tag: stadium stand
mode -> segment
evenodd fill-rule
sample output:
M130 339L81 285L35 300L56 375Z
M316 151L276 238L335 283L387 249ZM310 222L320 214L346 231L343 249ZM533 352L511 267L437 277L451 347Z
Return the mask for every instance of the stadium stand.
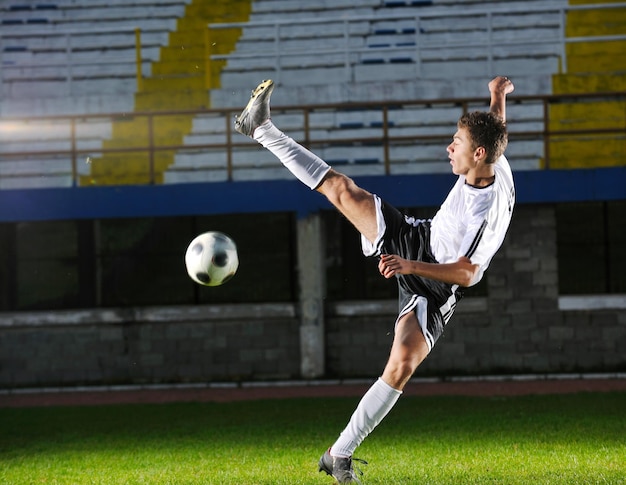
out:
M622 6L611 6L611 2L601 2L597 0L579 0L575 3L589 6L589 10L572 11L568 16L566 34L570 41L567 45L567 71L554 76L553 88L554 94L594 93L603 92L626 92L626 79L623 74L626 70L626 9ZM626 133L609 132L583 135L561 135L550 140L550 167L555 168L582 168L620 165L626 160ZM553 107L549 115L552 130L600 130L618 126L626 126L626 103L625 99L608 101L589 98L582 101L562 103ZM591 36L602 39L596 43L584 42ZM597 8L600 3L604 4L605 8Z
M152 61L158 60L160 47L167 45L169 32L175 28L177 19L184 14L186 0L148 0L75 2L63 0L45 4L33 1L17 0L6 3L0 11L2 26L0 37L0 52L2 64L2 112L3 116L81 114L128 110L136 88L136 28L141 31L141 53L143 74L149 76Z
M61 186L90 185L261 179L287 177L270 155L225 131L225 111L155 117L151 112L240 107L259 80L272 77L280 86L273 98L273 106L300 106L305 104L388 101L386 136L409 138L451 133L462 107L443 104L400 105L393 102L485 96L485 78L504 72L517 80L516 95L545 95L554 92L612 91L613 67L620 71L624 39L600 43L564 42L564 38L623 35L623 4L614 1L615 8L565 13L566 0L537 1L377 0L308 2L301 0L267 0L207 3L197 0L120 0L91 2L14 0L1 8L0 58L3 67L0 104L3 126L1 153L25 152L22 170L16 170L16 157L2 156L2 187ZM384 135L383 108L310 112L306 134L302 114L287 110L274 115L282 127L297 139L309 142L319 154L351 175L380 174L385 156L392 161L389 173L428 172L448 169L438 160L445 159L444 141L393 145L386 155L379 139ZM539 139L522 139L511 145L509 152L515 170L540 168L545 147ZM518 103L509 110L512 131L542 131L543 113L541 104ZM115 113L116 119L97 118L24 121L16 116ZM580 115L567 116L565 105L551 109L552 129ZM189 149L157 151L152 161L145 150L151 136L159 147L186 145ZM625 110L616 104L596 111L612 122ZM550 152L556 167L561 152L556 140ZM139 31L141 48L139 76L135 48ZM134 155L110 153L124 148L134 150ZM237 143L231 155L223 144ZM10 131L23 133L14 140ZM209 44L211 61L205 63ZM155 175L147 172L152 162ZM232 169L225 168L229 157Z
M73 185L76 173L89 173L91 158L83 156L80 162L72 158L72 150L99 150L112 131L111 121L103 119L73 120L59 115L90 115L102 113L125 112L132 108L137 87L137 35L141 37L140 68L142 76L149 76L153 62L159 59L161 47L168 45L169 32L175 28L177 19L183 15L188 0L121 0L82 2L63 0L48 3L30 0L14 0L4 3L1 9L0 53L2 86L0 101L0 111L2 115L0 185L4 188L31 188L55 186L65 187ZM53 116L48 119L32 119L40 116ZM24 153L17 156L6 155L18 152ZM76 141L72 143L72 131Z
M566 2L507 2L506 9L498 2L462 2L469 7L460 13L457 2L362 2L356 10L347 2L335 2L320 14L318 4L269 0L255 3L234 54L221 57L228 60L222 74L222 89L212 91L212 107L236 105L246 98L248 90L262 79L273 77L281 87L274 96L274 105L295 105L334 102L369 102L378 100L437 99L455 96L484 96L485 77L501 72L525 78L519 82L525 94L549 94L551 75L557 72L562 49L560 41L561 11ZM383 138L381 110L370 112L365 109L359 112L337 113L334 120L329 113L311 113L309 137L317 154L351 175L381 175L384 156L382 143L371 142ZM191 150L177 154L175 163L165 174L165 182L288 177L287 173L275 164L272 156L253 145L237 147L232 159L233 173L229 175L224 168L227 156L219 151ZM390 136L406 137L453 133L460 108L424 105L392 109L388 112ZM394 145L389 154L392 164L391 173L445 172L445 141L436 138L431 142ZM184 140L190 145L226 142L222 121L209 115L196 118L191 134ZM543 151L542 142L535 140L524 140L516 144L511 154L516 169L537 168ZM517 106L511 110L510 119L525 130L542 130L541 106ZM294 116L287 114L285 119L274 113L279 125L297 139L304 140L303 121L294 121ZM342 139L362 139L370 142L323 145L315 144L324 140L336 141Z
M322 93L327 102L371 100L376 91L372 91L371 83L394 83L394 93L381 91L381 95L402 99L440 97L449 93L454 77L474 78L504 71L516 74L530 75L529 93L549 92L549 84L544 81L558 69L561 19L559 9L568 5L565 1L531 2L487 2L487 6L473 3L462 9L456 4L434 2L432 6L393 8L367 3L357 11L346 14L340 2L322 16L309 4L302 1L298 12L281 12L282 4L276 0L256 2L250 20L246 25L234 55L228 55L228 63L222 75L222 84L231 90L248 88L256 80L271 77L288 89L284 96L289 104L307 104L318 102ZM479 94L474 83L455 91L462 96ZM219 91L213 94L214 106L228 105L228 92L222 100ZM329 85L326 93L297 87L313 85ZM339 91L333 84L346 84L350 87ZM540 86L536 81L543 73L545 79Z
M140 0L130 2L113 2L113 6L100 2L86 4L66 1L59 3L47 22L53 29L28 33L22 31L4 32L2 36L4 48L17 39L24 45L19 58L2 60L9 66L9 74L3 76L3 113L34 114L54 114L61 113L78 114L119 113L110 129L111 139L101 138L101 148L105 151L148 146L149 130L162 146L180 144L191 123L189 114L158 119L151 125L151 118L134 113L206 108L208 104L207 88L210 82L205 75L206 46L204 33L208 22L245 20L250 1L210 3L160 0L153 2ZM137 151L133 155L109 153L105 156L94 149L86 175L80 177L81 184L147 183L148 154ZM170 165L173 153L162 151L153 162L157 167ZM66 162L65 187L75 182ZM27 5L19 11L20 15L31 15L35 10ZM153 47L151 35L158 31L161 36ZM48 144L51 149L71 141L67 138L56 144ZM220 47L229 44L227 36L221 36ZM138 43L141 47L140 54L135 51ZM13 10L4 11L10 18ZM46 59L40 63L36 55ZM137 68L137 56L142 64Z

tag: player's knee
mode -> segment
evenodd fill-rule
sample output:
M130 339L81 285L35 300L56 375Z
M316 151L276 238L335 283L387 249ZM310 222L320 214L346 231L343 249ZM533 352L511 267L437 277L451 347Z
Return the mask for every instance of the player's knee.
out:
M418 365L418 361L413 359L403 359L401 360L394 360L390 361L385 369L384 376L384 380L393 387L397 389L402 389L414 373Z
M353 181L345 175L331 169L328 173L319 189L329 200L329 201L335 205L340 205L344 199L350 195L352 187L356 187Z
M321 190L331 203L338 208L346 207L365 198L371 198L370 194L361 188L349 177L343 174L331 170L325 180Z

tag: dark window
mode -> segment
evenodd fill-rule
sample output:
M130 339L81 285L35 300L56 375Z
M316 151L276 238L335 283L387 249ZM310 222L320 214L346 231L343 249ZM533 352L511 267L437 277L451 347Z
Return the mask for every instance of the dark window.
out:
M297 298L295 251L295 215L286 213L257 214L206 216L196 218L194 231L185 243L185 248L195 235L212 230L217 230L227 234L236 242L239 259L239 266L236 276L223 286L215 287L204 287L194 284L194 288L197 293L197 301L201 303L218 302L244 303L249 302L276 302L293 301ZM180 267L185 271L184 264ZM190 281L185 272L185 276Z
M73 222L24 222L16 224L16 257L17 261L15 278L16 290L16 301L14 306L16 310L31 309L55 309L79 306L79 285L78 230L77 224Z
M562 295L620 293L626 292L626 201L609 201L559 204L556 209L559 276L559 290Z
M185 270L183 258L192 228L192 218L150 218L101 220L95 223L99 226L98 235L99 247L97 258L101 280L98 300L102 306L162 305L190 303L192 293Z
M231 215L66 221L26 222L0 225L0 290L0 310L32 310L207 303L279 302L295 300L295 236L294 215L285 213L275 214ZM198 234L210 230L221 231L230 235L236 242L240 260L238 274L225 285L218 287L203 287L194 283L185 272L184 255L190 241Z

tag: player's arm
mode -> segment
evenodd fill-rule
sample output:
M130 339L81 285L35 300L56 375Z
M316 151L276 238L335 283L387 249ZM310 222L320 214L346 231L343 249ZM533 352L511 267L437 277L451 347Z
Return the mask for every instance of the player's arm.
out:
M471 285L479 270L479 265L473 264L468 257L460 257L456 262L443 264L433 263L428 263L404 259L397 255L388 255L386 254L381 256L378 264L378 268L381 274L386 278L390 278L398 274L412 274L450 284L456 284L460 286L466 287Z
M503 76L498 76L491 81L488 86L491 94L490 107L490 111L499 116L506 122L506 95L514 91L514 86L511 80Z

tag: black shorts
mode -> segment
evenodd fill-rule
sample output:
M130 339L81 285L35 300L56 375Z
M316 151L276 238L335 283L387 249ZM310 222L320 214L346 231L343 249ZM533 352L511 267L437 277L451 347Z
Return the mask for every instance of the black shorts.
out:
M430 350L433 347L453 313L457 303L463 295L457 286L414 275L396 275L399 291L399 312L398 319L409 312L414 310ZM431 251L430 240L430 220L416 220L403 214L394 207L381 200L379 217L384 219L385 229L378 247L378 254L396 254L406 259L420 261L428 263L438 263Z

